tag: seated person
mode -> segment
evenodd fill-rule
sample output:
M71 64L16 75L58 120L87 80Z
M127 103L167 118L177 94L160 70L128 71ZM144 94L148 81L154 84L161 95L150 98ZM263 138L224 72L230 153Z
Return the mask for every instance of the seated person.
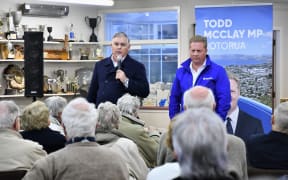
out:
M238 106L238 102L240 95L240 85L239 80L234 74L230 73L228 73L229 81L230 79L231 100L231 106L229 111L228 112L225 123L227 127L227 132L234 135L239 137L245 141L252 135L255 134L262 134L264 133L262 125L261 120L255 118L241 110ZM228 117L231 124L230 129L230 131L227 125L227 121Z
M97 120L98 114L94 104L88 103L86 99L82 98L77 98L70 101L64 109L62 113L62 122L65 129L66 137L68 141L66 147L48 155L46 158L43 158L36 162L35 166L24 176L23 180L44 180L51 179L66 180L81 179L85 180L96 179L108 179L127 180L129 177L128 170L123 159L113 151L108 148L101 146L95 142L95 131Z
M248 164L252 166L257 168L276 169L288 169L288 110L288 102L283 102L278 105L275 110L271 120L272 126L272 130L267 134L262 134L251 136L248 140L246 144L247 148L247 154Z
M50 123L49 128L51 128L52 130L59 131L63 136L64 134L64 130L62 124L61 115L64 108L67 104L67 100L64 98L60 96L52 96L45 99L44 103L45 103L49 110L49 114Z
M235 136L227 134L228 144L227 148L228 156L228 161L229 165L228 167L230 172L237 172L240 178L244 180L248 179L247 171L246 152L244 141L239 138ZM183 97L185 109L192 109L196 108L205 107L214 110L215 104L214 96L211 90L205 87L201 86L196 86L189 89L185 92ZM171 146L172 142L171 141L171 135L173 127L173 122L176 120L172 120L169 125L168 132L161 135L159 147L157 155L157 165L163 165L164 170L166 167L164 166L170 166L163 163L174 162L176 161L175 157L173 153L173 149ZM154 168L149 174L152 179L157 179L162 170L162 166ZM174 168L172 170L164 171L176 172ZM172 177L176 176L173 172ZM172 163L171 167L175 167ZM169 175L168 173L165 174Z
M2 100L4 101L0 101L0 147L1 151L0 156L0 171L23 170L27 170L31 168L35 162L37 160L41 158L46 156L47 154L43 149L43 147L37 143L29 140L24 140L18 132L20 129L20 122L19 115L20 113L19 108L14 101L6 101Z
M137 144L139 151L141 155L145 161L146 165L150 168L152 168L156 165L157 151L159 144L159 138L160 134L159 131L155 130L149 130L147 131L144 127L145 122L138 118L138 112L140 108L140 102L138 98L129 94L124 95L118 99L117 104L121 112L122 118L120 122L118 131L120 132L133 141Z
M66 141L65 137L58 132L59 131L54 131L49 128L50 121L49 120L49 111L47 107L43 102L39 101L36 101L25 107L23 113L21 117L21 122L23 129L21 133L24 139L28 139L37 142L43 146L45 151L49 153L53 152L62 148L65 146Z
M172 130L172 141L175 154L179 163L181 172L179 177L174 179L189 179L206 180L210 179L233 180L240 179L236 173L230 172L228 170L227 138L225 127L221 118L209 108L194 108L186 110L177 117Z
M117 130L119 126L121 115L119 110L117 106L108 101L100 104L98 106L99 117L97 125L96 134L96 141L100 144L110 148L118 154L124 159L129 170L130 178L133 179L145 179L148 172L148 169L144 161L139 152L136 144L131 140L127 138Z

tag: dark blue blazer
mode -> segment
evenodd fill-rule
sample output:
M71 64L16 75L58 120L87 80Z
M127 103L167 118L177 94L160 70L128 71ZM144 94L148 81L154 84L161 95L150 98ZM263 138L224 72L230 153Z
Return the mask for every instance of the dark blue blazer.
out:
M286 134L274 131L272 131L267 134L257 135L255 135L251 136L247 141L246 145L247 151L247 155L248 165L259 168L274 169L288 169L288 135Z
M250 136L254 134L262 134L264 133L263 128L261 121L244 112L239 109L239 113L235 131L234 135L238 136L246 142L249 137Z
M118 99L119 98L126 93L130 93L133 96L137 96L143 98L147 97L149 94L149 84L146 77L146 72L145 68L143 64L133 59L128 55L121 64L121 68L129 79L129 84L127 89L120 80L115 80L116 72L117 68L114 67L111 57L106 58L96 63L95 65L91 82L87 97L87 101L94 103L97 107L99 103L109 101L116 104Z
M57 131L52 130L48 127L40 130L34 130L24 131L20 132L24 139L28 139L38 143L43 146L43 149L48 153L50 153L58 150L64 147L65 147L66 142L66 138L61 134Z

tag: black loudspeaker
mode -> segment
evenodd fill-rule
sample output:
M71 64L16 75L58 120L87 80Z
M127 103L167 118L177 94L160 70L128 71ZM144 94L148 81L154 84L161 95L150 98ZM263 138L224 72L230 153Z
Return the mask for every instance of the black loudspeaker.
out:
M24 35L24 66L25 88L25 96L28 97L43 97L43 32L25 32Z

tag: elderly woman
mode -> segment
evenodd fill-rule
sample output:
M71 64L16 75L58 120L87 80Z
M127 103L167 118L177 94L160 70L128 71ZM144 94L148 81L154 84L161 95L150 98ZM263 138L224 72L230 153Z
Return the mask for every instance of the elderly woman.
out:
M140 106L140 102L138 98L129 94L126 94L117 100L117 105L121 111L122 119L120 122L119 129L120 132L130 139L134 141L137 145L140 153L145 161L146 165L150 168L151 168L155 167L156 163L157 156L157 150L159 146L159 140L160 134L157 130L152 131L148 131L144 129L144 121L140 120L138 117L138 113Z
M21 127L25 130L21 132L22 135L24 139L28 139L37 142L43 146L44 150L48 153L50 153L62 148L65 146L66 141L65 137L58 132L54 131L49 128L50 121L49 120L49 110L45 104L40 101L36 101L31 104L25 107L23 113L21 117Z
M52 96L48 98L44 101L49 110L50 116L50 122L51 122L49 126L52 130L59 131L63 136L64 134L65 136L63 127L61 124L62 120L61 119L62 112L64 108L67 104L67 100L64 98L60 96Z
M137 146L134 142L127 138L117 130L119 126L119 122L121 117L118 107L110 102L106 102L104 103L100 103L98 107L99 116L96 133L96 140L99 144L104 145L110 148L117 153L124 159L129 170L130 179L145 179L148 172L148 169L144 161L140 155Z

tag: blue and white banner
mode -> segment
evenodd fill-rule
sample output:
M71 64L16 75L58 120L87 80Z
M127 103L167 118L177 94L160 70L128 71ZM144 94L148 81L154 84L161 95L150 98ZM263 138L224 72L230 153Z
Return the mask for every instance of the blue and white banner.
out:
M196 34L207 36L208 42L208 53L213 61L225 67L227 70L237 74L240 78L241 86L241 95L254 99L270 106L272 105L272 45L273 23L273 8L272 4L256 4L252 5L208 6L195 6L196 28Z

